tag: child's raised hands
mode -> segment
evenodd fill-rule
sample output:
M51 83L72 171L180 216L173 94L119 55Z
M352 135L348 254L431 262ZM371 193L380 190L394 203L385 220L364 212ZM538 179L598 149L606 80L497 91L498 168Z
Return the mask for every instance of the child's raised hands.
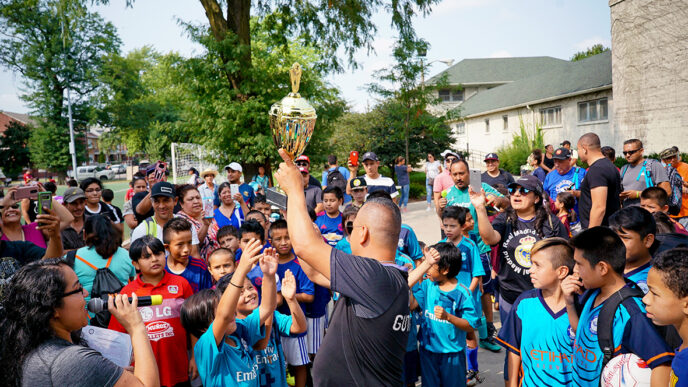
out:
M577 273L573 273L562 280L561 285L562 292L567 303L568 304L573 304L574 302L575 295L579 295L583 294L584 288L582 281Z
M440 256L439 252L435 249L434 248L430 248L426 246L423 251L426 263L427 261L430 266L431 266L435 264L440 261Z
M278 256L275 248L266 248L260 258L259 262L261 270L265 276L275 276L279 262Z
M281 291L282 295L287 301L291 301L295 300L296 292L296 283L295 278L292 272L288 269L285 273L283 278L281 280Z
M251 239L247 245L245 250L243 250L241 258L238 265L237 270L240 269L245 270L247 273L257 262L260 257L259 252L262 247L261 242L255 239Z

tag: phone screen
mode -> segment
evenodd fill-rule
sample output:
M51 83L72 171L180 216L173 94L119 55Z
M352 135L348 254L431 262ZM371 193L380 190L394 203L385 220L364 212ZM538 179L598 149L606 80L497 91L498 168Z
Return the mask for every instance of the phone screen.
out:
M231 195L234 196L234 195L239 193L239 185L237 184L230 184Z
M52 197L50 192L40 192L38 193L37 202L37 214L43 214L45 213L45 209L51 210L52 208Z
M213 218L214 216L214 198L212 197L204 197L203 199L204 213L204 218Z
M476 169L470 169L470 186L474 192L480 193L482 189L481 174L480 170Z

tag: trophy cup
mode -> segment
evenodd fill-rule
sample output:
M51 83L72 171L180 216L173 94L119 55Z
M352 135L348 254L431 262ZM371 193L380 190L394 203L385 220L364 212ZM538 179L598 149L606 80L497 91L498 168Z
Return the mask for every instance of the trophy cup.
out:
M302 155L313 133L317 117L315 109L298 93L302 71L299 63L294 63L289 71L292 91L280 101L273 104L269 110L270 122L274 142L277 148L283 148L292 159ZM287 200L286 196L280 189L271 187L266 190L266 199L268 203L286 211Z

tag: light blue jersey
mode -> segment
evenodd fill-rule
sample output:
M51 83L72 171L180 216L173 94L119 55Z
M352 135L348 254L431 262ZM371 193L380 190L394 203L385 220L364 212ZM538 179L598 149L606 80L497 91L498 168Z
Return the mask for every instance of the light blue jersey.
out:
M334 248L344 252L347 254L352 254L351 249L351 245L348 239L348 237L345 237L340 240L337 243Z
M480 317L476 311L473 300L467 287L458 282L453 290L446 292L441 290L437 284L429 280L425 280L413 289L413 294L418 302L422 312L420 335L420 343L425 350L436 353L456 353L464 350L466 345L466 332L458 328L446 320L440 320L435 317L434 307L440 305L450 314L465 319L474 328L478 328Z
M237 386L246 387L259 385L258 374L258 366L251 354L253 345L264 337L264 329L260 324L259 311L257 309L244 319L236 319L237 329L229 336L234 342L233 346L223 340L217 345L212 331L213 323L199 339L194 348L195 359L200 377L204 386Z
M674 356L672 349L668 346L647 317L645 309L640 298L629 298L618 307L615 313L613 323L613 345L615 349L614 355L625 353L633 353L645 361L650 368L654 368L659 365L670 363ZM586 301L580 316L574 343L573 381L575 386L598 387L601 372L603 354L599 346L597 332L604 327L598 327L598 316L604 303L593 307L596 298L599 294L599 289L593 289L583 296Z
M456 277L458 281L470 290L470 285L472 281L473 277L481 277L486 275L482 263L477 245L467 237L463 236L457 247L461 253L462 263L462 267ZM471 294L478 315L482 314L482 306L480 301L481 293L478 285ZM446 238L439 242L447 242Z
M576 336L570 326L566 308L555 312L550 309L543 298L541 290L537 289L531 289L518 297L500 331L497 340L509 351L521 357L521 361L523 373L520 385L524 387L559 386L567 386L572 384L573 352L573 341Z
M275 311L274 314L271 334L266 348L262 350L253 350L252 354L259 370L259 383L261 387L271 387L275 386L282 387L287 387L286 376L286 362L282 348L280 335L285 336L289 336L293 320L291 316L287 316Z
M468 188L460 190L456 186L452 186L446 196L448 206L459 206L468 208L475 222L473 231L479 234L477 215L476 211L470 200ZM494 195L498 197L503 197L503 195L486 183L482 183L482 187L487 195ZM491 248L480 239L478 245L479 253L491 252Z
M647 285L647 278L649 270L653 266L651 261L644 265L624 274L624 277L636 283L643 293L647 293L649 289Z

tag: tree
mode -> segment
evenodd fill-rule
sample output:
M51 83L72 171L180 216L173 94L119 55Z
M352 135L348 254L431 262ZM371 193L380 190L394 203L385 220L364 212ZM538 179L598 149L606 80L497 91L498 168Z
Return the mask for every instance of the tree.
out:
M27 92L22 98L27 101L33 115L38 118L37 127L32 131L29 146L33 162L39 167L52 169L63 172L71 165L67 124L66 91L70 89L73 100L72 107L76 130L82 133L92 116L92 95L99 85L97 74L101 68L103 55L117 51L120 43L114 27L96 14L89 12L81 1L71 0L0 0L0 65L20 74ZM77 141L77 148L83 148L83 144Z
M28 166L30 162L28 144L30 129L26 126L15 121L10 121L5 131L0 139L0 167L7 177L14 177L21 173L22 169Z
M584 51L576 52L571 58L572 62L581 60L591 56L593 56L609 50L611 48L605 47L601 44L595 44Z

